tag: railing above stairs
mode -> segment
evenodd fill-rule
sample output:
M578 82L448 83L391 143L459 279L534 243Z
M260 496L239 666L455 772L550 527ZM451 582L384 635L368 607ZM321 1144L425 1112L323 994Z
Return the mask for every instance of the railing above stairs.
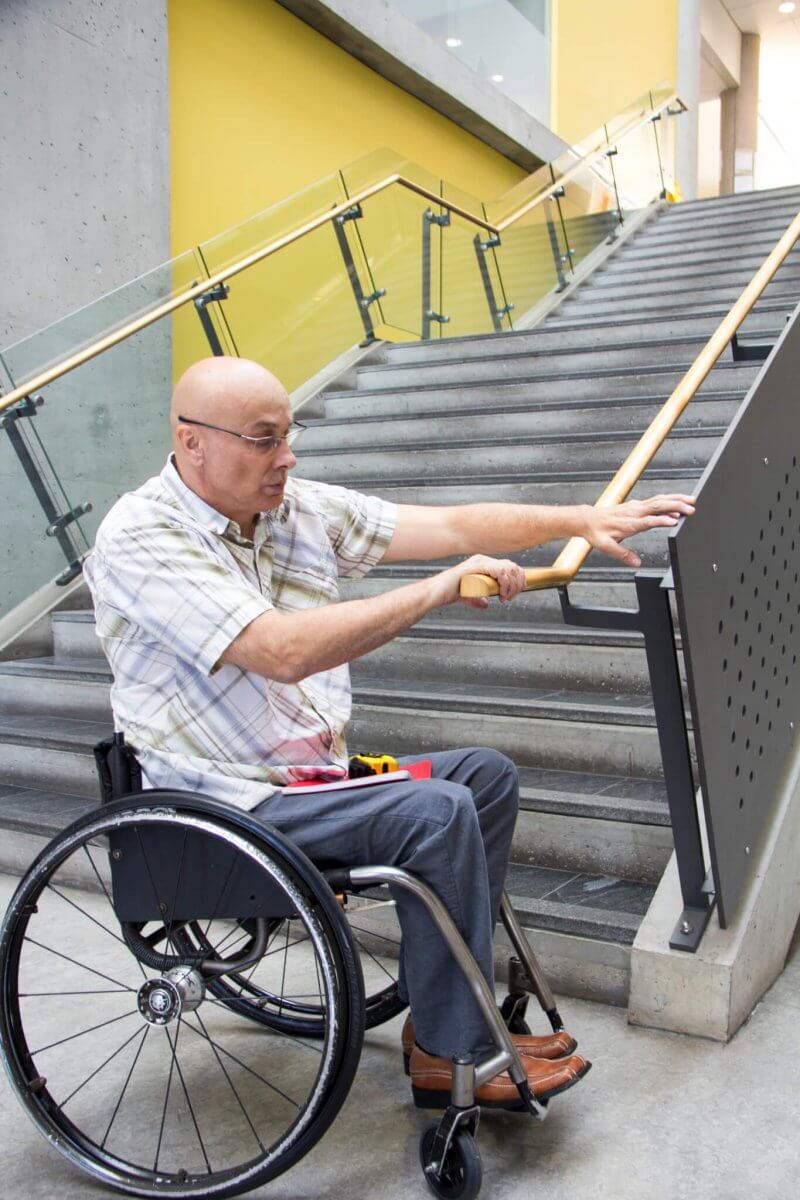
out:
M671 189L672 115L684 108L669 88L646 95L556 161L539 169L496 201L486 204L385 150L374 153L0 353L0 421L26 480L20 492L16 468L1 473L0 502L16 515L0 557L14 569L0 570L0 617L50 580L64 586L77 577L99 521L119 494L159 467L164 454L163 412L173 379L203 354L234 354L265 363L292 389L365 339L402 340L505 330L549 293L564 287L588 253L614 235L631 210L647 205ZM31 549L24 564L12 549L22 543Z
M570 624L641 632L644 636L683 903L670 943L671 948L696 952L716 902L722 928L730 921L753 874L781 788L797 763L800 695L792 637L800 625L797 555L800 537L800 476L794 391L800 365L800 321L797 311L702 479L698 491L698 511L669 538L673 567L668 573L641 572L636 575L638 610L575 607L567 593L592 547L582 538L571 539L551 567L526 570L526 589L559 588L564 620ZM741 357L737 332L800 237L800 218L797 214L596 502L596 507L618 504L629 495L726 348ZM708 869L701 829L670 600L674 589L683 637L693 726L710 861ZM497 595L497 583L486 575L463 578L460 593L467 598ZM765 357L772 347L751 348L748 357Z

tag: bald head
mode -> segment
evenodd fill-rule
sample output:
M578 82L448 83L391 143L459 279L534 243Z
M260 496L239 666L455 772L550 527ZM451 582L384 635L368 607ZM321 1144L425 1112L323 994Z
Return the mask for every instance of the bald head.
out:
M170 415L174 446L177 454L176 435L178 416L224 425L259 412L261 405L275 403L289 405L287 393L280 381L268 370L252 360L223 356L201 359L191 365L180 377L173 391ZM241 425L233 425L242 431Z
M187 485L220 512L239 522L244 530L258 512L281 503L288 470L297 462L285 442L270 453L222 430L254 437L284 436L292 422L291 407L286 389L272 373L252 360L221 356L197 361L184 372L174 388L169 416L177 470ZM208 430L206 424L221 428Z

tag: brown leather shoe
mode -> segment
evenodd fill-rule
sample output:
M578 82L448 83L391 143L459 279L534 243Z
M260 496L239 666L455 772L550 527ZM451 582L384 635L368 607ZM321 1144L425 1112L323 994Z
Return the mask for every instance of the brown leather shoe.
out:
M577 1041L564 1031L543 1036L512 1034L512 1038L520 1055L553 1061L562 1059L572 1054L577 1046ZM411 1052L415 1043L415 1032L411 1015L406 1017L401 1033L405 1073L409 1075L409 1063Z
M451 1102L452 1064L450 1060L429 1055L414 1044L410 1059L410 1072L415 1106L423 1108L445 1108ZM573 1055L557 1062L527 1057L522 1059L527 1075L529 1085L535 1097L543 1101L565 1091L579 1081L589 1070L592 1064L579 1055ZM482 1107L521 1111L525 1106L508 1072L504 1071L475 1090L475 1102Z

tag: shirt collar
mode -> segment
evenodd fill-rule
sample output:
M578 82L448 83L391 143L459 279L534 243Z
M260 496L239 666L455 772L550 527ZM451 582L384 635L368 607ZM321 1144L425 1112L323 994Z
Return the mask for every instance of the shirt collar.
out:
M183 508L201 524L218 534L229 532L241 539L241 531L239 525L204 501L200 496L186 485L180 476L175 464L174 453L171 452L161 473L162 482L176 498ZM260 512L254 528L254 542L257 546L266 538L269 526L275 519L286 521L289 511L289 499L287 495L277 509Z

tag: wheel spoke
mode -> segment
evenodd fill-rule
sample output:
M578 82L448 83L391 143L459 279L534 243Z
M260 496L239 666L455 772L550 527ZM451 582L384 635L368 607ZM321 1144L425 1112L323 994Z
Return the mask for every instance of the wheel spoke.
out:
M135 989L130 989L118 987L111 989L77 990L69 991L47 992L18 993L18 998L55 997L59 997L79 995L116 994L124 994Z
M218 1049L209 1035L205 1025L198 1011L196 1016L204 1035L208 1041L218 1064L229 1085L240 1108L261 1151L265 1152L266 1148L261 1140L238 1092L231 1078L222 1061Z
M400 939L391 938L376 931L366 929L362 927L355 925L352 921L348 919L348 923L352 929L367 936L379 938L380 940L385 941L400 948L401 943Z
M63 1110L67 1103L88 1083L97 1075L127 1046L140 1034L141 1030L137 1029L110 1055L80 1084L71 1092L69 1096L58 1105L59 1110Z
M109 982L114 984L120 989L127 992L132 992L137 990L122 983L118 980L79 961L51 947L39 942L35 939L26 934L24 940L39 948L49 952L56 956L65 960Z
M178 954L178 948L172 940L172 932L175 921L175 915L179 892L185 851L188 834L188 826L183 830L183 836L174 893L169 915L169 926L165 931L165 954L162 960L162 970L166 969L169 947ZM176 1033L176 1044L177 1042L177 1031Z
M113 938L127 949L129 949L123 939L104 924L85 910L78 904L56 888L50 881L46 887L61 899L79 912L90 921L102 929Z
M161 1117L159 1133L153 1170L157 1172L163 1137L170 1091L175 1062L175 1049L170 1040L171 1054L170 1065Z
M99 1023L54 1042L30 1051L31 1058L35 1056L56 1047L117 1022L139 1014L138 1010L133 1010Z
M113 1111L107 1128L100 1146L101 1151L104 1148L110 1134L113 1125L136 1066L143 1047L151 1028L149 1025L144 1025L143 1035L138 1047L132 1063Z
M229 1058L261 1082L272 1091L279 1095L296 1109L300 1109L300 1104L289 1096L279 1088L266 1079L259 1073L225 1048L219 1043L200 1030L196 1029L187 1018L183 1020L183 1025L200 1037L206 1040L222 1054Z
M179 1015L175 1033L175 1040L173 1051L175 1065L195 1130L208 1174L212 1175L212 1170L192 1104L177 1054L178 1041L182 1020ZM168 1027L164 1030L172 1047L172 1041Z
M360 940L356 939L360 948L383 972L392 983L396 982L396 977L390 973L390 972L380 961Z

